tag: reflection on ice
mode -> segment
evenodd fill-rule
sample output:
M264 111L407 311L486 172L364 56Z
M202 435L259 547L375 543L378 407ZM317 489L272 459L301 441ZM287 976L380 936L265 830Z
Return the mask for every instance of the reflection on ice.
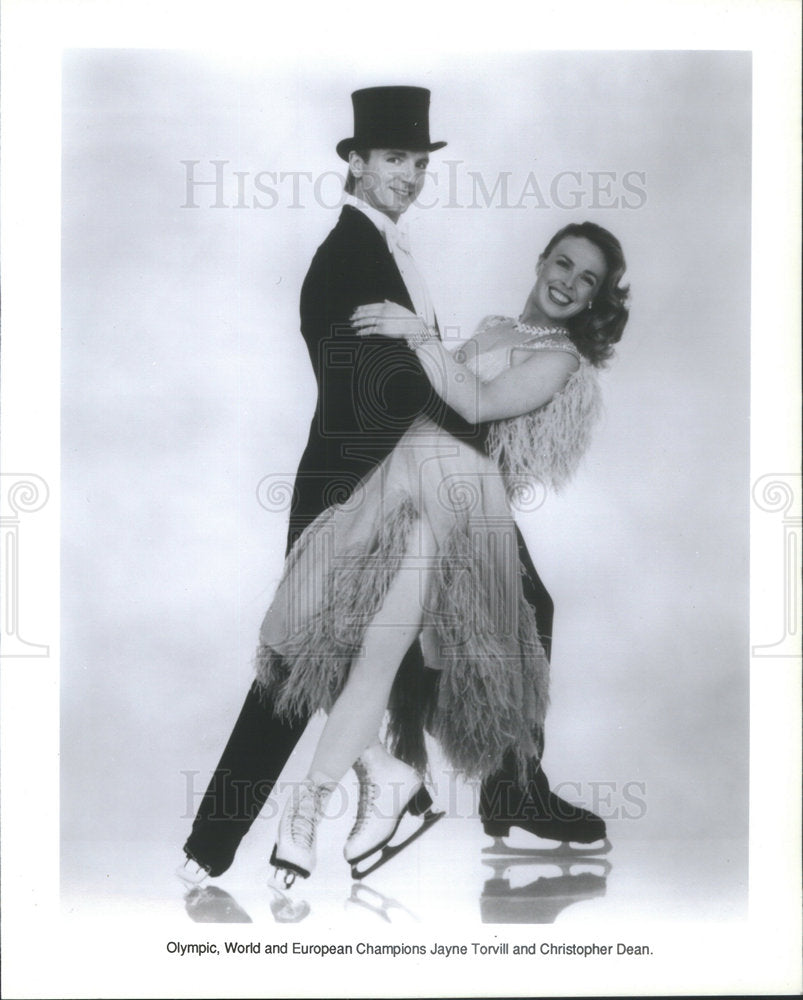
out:
M184 898L186 911L193 921L205 923L252 923L251 918L236 902L230 894L216 886L208 886L192 888Z
M290 893L284 891L269 881L268 886L272 896L270 904L271 913L277 923L297 923L305 919L312 912L308 901L292 897Z
M385 896L363 883L354 882L351 887L351 893L345 902L345 907L354 906L362 907L374 913L383 920L389 923L397 923L397 910L399 915L408 917L414 921L418 922L418 917L396 900Z
M65 845L61 868L63 909L72 917L138 912L143 906L170 919L181 918L209 922L291 923L301 921L345 928L351 924L430 926L440 929L456 914L469 921L524 923L643 919L728 921L747 919L747 845L745 840L709 838L663 840L629 839L618 832L611 855L565 858L491 853L478 825L443 821L435 825L429 834L354 889L338 843L332 838L322 841L317 874L282 895L269 889L263 838L244 842L236 865L222 879L211 878L200 887L174 877L173 845L159 842L70 842ZM347 834L351 817L344 816L341 829ZM136 867L126 861L136 855Z
M606 893L607 877L612 869L611 863L604 859L562 860L538 860L525 856L482 859L493 869L493 876L485 882L480 899L480 909L483 923L553 923L559 914L570 905L579 901L601 897Z

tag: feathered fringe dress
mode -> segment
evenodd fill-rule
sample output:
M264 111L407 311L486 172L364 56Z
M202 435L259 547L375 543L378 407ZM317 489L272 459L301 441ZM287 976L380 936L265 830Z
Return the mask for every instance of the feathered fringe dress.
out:
M366 627L379 610L404 558L416 557L416 521L423 519L436 543L436 554L420 559L423 624L419 637L425 666L441 672L430 700L411 692L389 705L388 735L392 747L410 720L398 716L412 710L422 743L425 729L439 742L451 766L470 777L484 777L501 767L503 756L512 749L522 771L538 752L548 700L549 665L540 640L534 611L523 595L516 532L510 504L511 493L535 482L557 489L569 478L586 448L600 401L595 371L563 331L530 327L503 317L487 317L474 335L479 349L467 366L480 381L488 382L535 351L569 351L580 363L561 391L536 411L492 424L483 454L452 436L426 418L417 418L390 454L358 486L346 502L327 508L306 528L289 554L278 590L262 624L256 660L257 678L283 717L307 716L319 709L329 712L362 648Z

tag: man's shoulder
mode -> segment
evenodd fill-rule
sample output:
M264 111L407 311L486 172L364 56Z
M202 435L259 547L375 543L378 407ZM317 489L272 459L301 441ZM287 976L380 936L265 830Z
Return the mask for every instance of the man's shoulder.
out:
M324 240L319 250L327 250L344 246L363 247L366 242L384 244L384 240L375 225L364 213L349 205L344 205L337 222Z
M331 280L333 274L371 273L390 256L385 240L370 219L357 209L347 205L343 207L338 221L317 249L308 270L305 284Z

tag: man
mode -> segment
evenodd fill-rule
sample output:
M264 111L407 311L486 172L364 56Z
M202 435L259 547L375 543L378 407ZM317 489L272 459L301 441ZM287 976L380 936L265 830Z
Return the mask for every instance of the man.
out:
M388 299L421 315L430 327L437 325L428 291L396 223L420 193L431 154L446 143L429 141L429 90L415 87L374 87L353 93L354 135L337 144L338 155L349 163L346 200L337 224L315 254L301 291L301 328L318 384L318 401L295 481L287 544L288 552L304 528L331 503L344 501L363 477L392 450L412 421L422 412L462 439L482 448L484 430L461 419L435 394L416 357L402 340L356 336L348 320L358 306ZM308 721L278 720L264 695L253 685L203 800L184 848L188 861L181 873L188 880L220 875L229 867L239 844L263 806ZM512 756L507 767L482 784L480 811L486 832L501 839L514 825L538 837L588 843L605 837L605 826L601 819L554 796L540 767L527 790L517 786ZM525 569L524 594L533 606L547 655L552 627L552 602L534 568L519 533L519 556ZM417 641L406 655L399 674L424 688L438 682L423 665Z

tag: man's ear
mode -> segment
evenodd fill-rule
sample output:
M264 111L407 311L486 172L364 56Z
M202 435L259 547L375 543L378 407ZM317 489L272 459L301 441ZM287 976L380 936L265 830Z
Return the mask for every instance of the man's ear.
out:
M349 152L349 170L356 179L362 176L365 169L365 162L357 152L353 150Z
M538 258L536 265L535 271L536 275L539 275L542 269L544 262L545 258L543 252Z

